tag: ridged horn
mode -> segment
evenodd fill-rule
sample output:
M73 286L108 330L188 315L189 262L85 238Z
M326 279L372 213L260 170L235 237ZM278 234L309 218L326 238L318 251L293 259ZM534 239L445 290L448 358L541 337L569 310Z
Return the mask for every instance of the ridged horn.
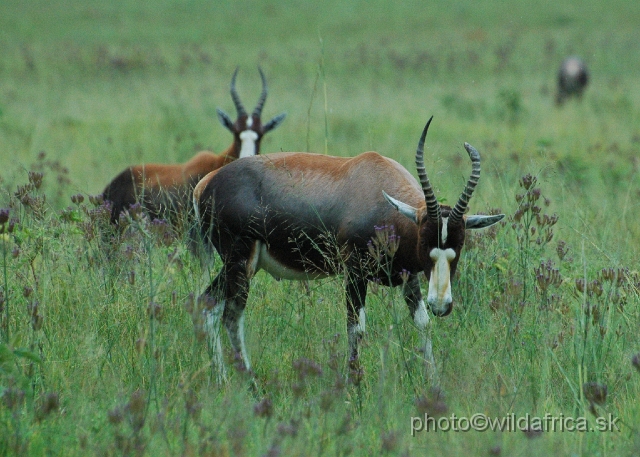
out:
M261 68L258 67L262 82L262 91L260 97L256 106L252 114L259 117L263 108L267 95L267 85L265 76Z
M439 223L441 219L441 208L436 198L426 172L424 164L424 145L427 133L433 117L432 115L423 130L417 149L415 159L417 171L424 195L427 209L427 214L429 219L434 222Z
M469 201L478 182L480 177L480 156L477 150L472 146L465 142L464 146L467 151L472 162L472 170L471 175L460 197L455 206L452 210L449 219L449 223L452 224L460 222L468 206Z
M230 90L232 98L236 108L238 117L245 116L247 115L246 111L235 88L236 79L239 68L236 67L232 78Z

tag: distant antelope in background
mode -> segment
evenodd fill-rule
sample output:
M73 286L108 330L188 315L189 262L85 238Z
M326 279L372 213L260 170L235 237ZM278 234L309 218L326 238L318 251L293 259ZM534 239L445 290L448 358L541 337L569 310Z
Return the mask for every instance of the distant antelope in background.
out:
M571 97L581 98L584 90L589 80L589 74L585 63L579 57L571 56L563 60L558 73L558 89L556 97L556 104L561 105Z
M423 130L416 153L416 165L421 184L396 161L370 151L350 159L309 153L282 152L237 161L207 175L194 189L194 209L205 245L216 249L223 261L222 270L199 298L204 310L204 326L214 354L213 364L220 380L225 377L219 332L220 320L227 329L233 349L249 370L250 364L244 341L243 316L252 277L262 268L278 279L303 280L344 274L346 287L347 331L351 366L358 366L358 343L365 330L365 301L368 281L375 280L389 286L402 285L404 298L420 334L429 377L435 377L435 364L428 329L429 319L417 276L423 270L429 280L427 304L435 316L445 316L451 312L453 305L451 284L465 239L465 230L488 227L501 220L505 215L464 215L480 176L480 156L474 148L464 143L472 163L472 172L461 196L453 208L438 203L424 168L423 150L430 119ZM385 236L391 256L372 262L372 242L380 233L381 227L387 227Z
M190 160L183 164L148 164L131 166L115 177L106 187L103 193L105 200L111 203L111 223L118 225L120 214L136 203L140 203L151 218L166 218L175 225L184 221L184 215L191 213L192 188L208 173L225 165L238 158L251 156L259 154L261 140L264 135L281 124L287 114L282 113L263 125L261 121L261 114L267 95L266 79L262 70L258 68L262 82L262 91L256 107L249 116L246 111L235 88L238 69L236 68L231 81L230 91L237 113L235 124L226 113L218 108L217 114L220 121L233 135L233 142L226 151L219 155L206 151L199 152Z

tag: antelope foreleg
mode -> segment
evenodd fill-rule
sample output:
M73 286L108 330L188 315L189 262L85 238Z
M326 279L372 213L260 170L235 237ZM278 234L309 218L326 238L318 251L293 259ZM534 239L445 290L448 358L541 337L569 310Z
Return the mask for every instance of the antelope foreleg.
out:
M246 348L244 334L244 311L249 289L249 280L243 263L239 263L236 267L229 270L229 274L227 278L227 302L222 319L226 329L234 352L234 356L240 358L242 362L241 370L245 370L250 373L251 366Z
M212 355L212 368L218 384L222 384L227 379L223 356L220 336L221 330L220 322L225 308L225 302L222 300L209 309L205 308L203 311L204 317L204 328L207 338L208 345Z
M418 330L419 338L419 350L423 353L427 378L433 385L437 384L437 370L434 357L431 336L431 326L430 319L421 292L418 276L416 275L410 277L404 286L403 292L405 300L409 308L415 324Z
M244 317L242 313L239 317L231 319L225 320L225 326L235 355L241 358L243 365L243 369L249 372L251 371L251 366L246 348L244 336Z
M367 287L367 281L354 274L348 274L346 287L347 309L347 331L349 347L349 366L354 383L357 384L362 376L362 373L359 362L359 344L365 332L365 303Z

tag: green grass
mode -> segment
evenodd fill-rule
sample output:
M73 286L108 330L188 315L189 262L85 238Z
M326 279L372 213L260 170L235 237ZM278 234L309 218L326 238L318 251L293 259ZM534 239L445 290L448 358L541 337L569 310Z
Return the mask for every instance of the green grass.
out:
M0 455L19 455L289 455L636 455L640 450L640 375L630 361L639 351L639 211L640 95L639 4L631 1L569 3L421 2L180 2L4 1L0 5L0 203L17 221L12 234L0 233ZM426 150L427 169L438 196L450 203L459 196L470 168L462 142L474 144L482 155L482 178L471 203L472 212L499 208L509 216L505 224L468 239L454 287L455 311L447 318L433 319L435 352L448 416L525 414L583 416L593 425L597 415L619 417L620 433L545 433L531 438L522 432L420 432L411 437L411 417L440 411L422 372L415 329L398 290L370 287L367 303L367 335L362 345L363 383L345 386L346 316L341 278L312 282L308 293L298 283L278 282L261 272L253 282L247 310L247 344L263 394L257 398L247 389L244 374L231 369L231 383L220 388L213 381L208 353L188 308L205 286L206 273L179 240L167 240L143 222L110 260L100 240L105 218L88 201L128 164L148 162L183 162L201 148L223 151L232 140L215 116L217 106L233 114L228 82L239 65L238 90L246 106L252 106L260 95L258 64L265 70L270 90L263 116L288 112L286 122L263 139L262 152L311 150L349 157L371 149L396 159L411 171L418 137L428 117L435 115ZM558 108L553 104L557 65L568 54L582 55L592 72L584 100ZM540 226L529 211L517 222L522 176L536 176L542 214L559 216L554 226ZM43 185L20 204L14 193L29 182L28 171L44 172ZM607 386L606 401L592 406L588 382ZM535 243L544 230L554 233L550 243ZM71 204L70 195L83 194L82 204Z

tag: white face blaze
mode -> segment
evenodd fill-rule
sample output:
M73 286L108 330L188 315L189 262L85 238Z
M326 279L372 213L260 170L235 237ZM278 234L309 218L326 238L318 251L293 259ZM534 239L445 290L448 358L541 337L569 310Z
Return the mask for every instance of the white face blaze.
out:
M448 217L443 217L442 220L442 229L441 234L442 244L444 245L446 242L448 234Z
M582 71L581 65L579 61L575 59L572 59L567 62L567 64L565 68L567 76L576 78Z
M240 153L239 158L248 157L256 155L256 142L258 138L258 134L252 130L246 130L241 132L239 136L241 141L241 149Z
M432 310L435 314L442 313L449 309L449 307L452 302L450 275L450 262L455 258L456 254L454 250L450 248L445 249L433 248L430 253L430 257L434 261L434 265L430 273L427 300Z

